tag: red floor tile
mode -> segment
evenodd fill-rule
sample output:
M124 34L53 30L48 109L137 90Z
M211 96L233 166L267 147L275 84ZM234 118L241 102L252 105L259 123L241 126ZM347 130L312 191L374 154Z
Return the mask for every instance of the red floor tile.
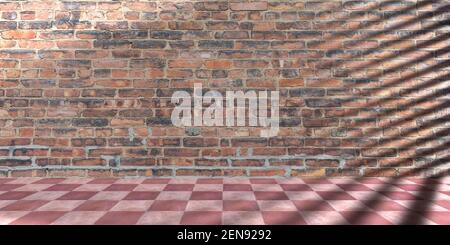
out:
M58 200L87 200L99 192L83 191L71 191L73 192L69 192L58 198Z
M130 225L137 224L137 223L140 218L144 213L145 212L125 211L111 211L107 213L96 222L95 223L95 224L100 225Z
M223 189L225 191L252 191L252 189L251 185L247 184L224 184Z
M112 184L103 191L131 191L138 186L135 184Z
M432 211L427 214L426 218L440 225L450 225L450 212L444 211Z
M146 184L168 184L170 180L171 179L146 179L141 183Z
M250 183L253 184L277 184L277 183L275 179L264 179L252 178L254 179L250 179Z
M386 191L384 192L379 192L382 194L388 197L393 200L412 200L421 199L421 197L419 197L407 192L393 191Z
M318 194L325 200L355 200L355 198L350 195L346 192L342 191L317 191L317 195Z
M207 225L218 225L222 224L222 212L210 211L187 211L189 212L185 212L182 218L180 223L182 224L189 225L200 225L198 224Z
M187 201L173 200L156 200L152 205L149 210L152 211L184 211L186 207L187 203Z
M0 191L11 191L20 187L24 186L24 184L1 184L0 182Z
M14 178L0 178L0 185L2 185L15 180Z
M280 185L284 191L312 191L312 190L308 185L304 184L280 184Z
M44 190L45 191L72 191L82 185L79 184L56 184Z
M24 198L32 194L34 194L34 192L22 191L11 191L9 192L5 192L7 193L0 194L0 200L19 200Z
M404 211L408 210L408 208L394 201L376 200L372 201L363 201L366 206L374 210L379 211Z
M0 217L0 223L37 224L183 224L361 224L448 224L450 217L450 203L445 194L449 192L446 183L436 184L437 193L429 189L424 191L415 184L421 181L402 180L395 184L383 184L392 180L375 178L351 180L338 179L244 179L212 179L208 178L194 179L97 179L93 180L73 179L18 179L13 182L0 179ZM381 194L371 188L384 189Z
M292 211L263 211L262 214L265 224L270 225L305 225L306 223L305 221L300 214L300 213Z
M55 211L35 211L37 212L33 212L29 213L22 217L12 222L11 224L16 225L46 225L50 224L66 213L67 212Z
M344 212L340 212L345 219L351 224L356 225L360 224L367 225L388 225L393 224L375 212L363 211L342 211Z
M111 184L115 183L118 179L112 178L98 178L96 179L91 180L93 181L88 182L88 184Z
M194 186L193 184L168 184L164 189L164 191L192 191Z
M332 182L326 179L316 178L307 178L303 180L306 184L333 184Z
M190 199L193 200L222 200L222 192L210 191L195 191L193 192L192 193Z
M65 178L46 178L38 180L35 182L32 183L34 184L57 184L65 180Z
M48 201L38 200L19 200L6 206L0 209L2 211L31 211L36 209L42 206L47 203L48 203Z
M289 199L285 193L284 192L270 191L255 191L255 196L257 200L287 200Z
M432 189L426 186L415 184L397 184L396 187L397 187L404 190L409 191L415 191L426 190L428 191Z
M125 200L155 200L159 194L161 192L145 191L132 191L134 192L130 192L124 199Z
M118 201L104 200L89 200L87 201L76 208L75 211L107 211L111 209L117 202Z
M292 201L299 211L334 211L334 210L326 201L316 200L294 200Z
M438 200L434 202L436 203L436 204L445 208L448 210L450 210L450 200Z
M223 179L198 179L196 183L199 184L221 184L223 183Z
M255 211L260 210L256 201L244 200L224 200L223 203L223 207L224 211Z
M345 191L372 191L372 189L371 189L366 186L362 184L337 184L337 186L338 186Z

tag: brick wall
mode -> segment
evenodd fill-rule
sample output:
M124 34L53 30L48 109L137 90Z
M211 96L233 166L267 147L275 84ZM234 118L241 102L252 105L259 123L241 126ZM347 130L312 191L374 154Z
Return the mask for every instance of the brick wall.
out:
M173 0L109 1L105 0L63 1L56 0L2 1L0 9L0 176L173 176L241 176L356 176L429 175L448 168L449 88L449 17L450 3L446 1L414 0L384 1L374 0L352 1L343 0L311 1L207 1ZM222 91L236 89L263 89L280 91L280 131L278 137L264 138L259 136L260 127L196 127L178 128L171 125L170 115L174 105L169 102L173 91L193 89L193 83L202 83L205 89L213 88Z

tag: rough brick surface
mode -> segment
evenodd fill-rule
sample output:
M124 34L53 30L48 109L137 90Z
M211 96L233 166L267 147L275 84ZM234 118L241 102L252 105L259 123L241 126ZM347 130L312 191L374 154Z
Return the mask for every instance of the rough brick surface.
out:
M101 177L108 176L239 176L355 176L429 175L448 169L449 85L449 46L448 25L450 2L443 0L421 0L395 1L373 0L290 0L248 1L134 0L126 1L90 0L81 1L35 0L31 1L0 1L0 176L53 176L68 175ZM280 132L276 138L259 138L260 127L206 127L176 128L171 124L170 115L174 105L170 103L170 96L177 90L192 90L194 82L222 91L236 89L264 89L280 91Z

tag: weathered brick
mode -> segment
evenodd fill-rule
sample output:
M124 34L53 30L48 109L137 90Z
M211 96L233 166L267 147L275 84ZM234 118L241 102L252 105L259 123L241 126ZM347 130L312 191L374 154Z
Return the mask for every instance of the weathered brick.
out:
M408 172L433 160L440 160L448 147L441 139L446 136L447 118L442 113L447 106L445 82L449 80L446 72L448 65L447 34L443 28L448 8L434 1L417 4L413 1L394 2L333 0L247 1L160 1L144 0L122 1L0 1L0 156L1 176L73 176L112 177L139 176L297 176L306 177L387 176L417 176L442 170L443 166L430 166L412 173ZM195 83L202 83L205 93L210 89L223 93L229 90L279 90L279 131L275 137L260 137L261 126L219 127L175 127L170 119L174 105L170 98L175 91L183 90L191 94Z
M12 31L5 31L1 33L2 38L5 39L34 39L36 36L36 32L34 31L23 31L16 30Z
M109 123L107 119L100 119L82 118L74 118L72 124L74 125L72 126L83 127L104 127L108 125Z
M240 3L238 2L234 2L230 3L230 8L231 10L240 11L263 11L268 9L268 3L265 1L261 1L263 2L244 2Z

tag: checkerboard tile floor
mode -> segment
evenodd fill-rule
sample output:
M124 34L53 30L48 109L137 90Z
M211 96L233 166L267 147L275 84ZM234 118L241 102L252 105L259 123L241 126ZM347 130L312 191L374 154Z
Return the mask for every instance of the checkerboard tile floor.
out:
M405 179L395 180L384 178L342 179L293 179L271 178L259 179L237 178L211 179L191 178L156 179L99 179L77 178L0 178L0 224L188 224L409 224L450 224L450 178L437 179L430 182L423 179Z

